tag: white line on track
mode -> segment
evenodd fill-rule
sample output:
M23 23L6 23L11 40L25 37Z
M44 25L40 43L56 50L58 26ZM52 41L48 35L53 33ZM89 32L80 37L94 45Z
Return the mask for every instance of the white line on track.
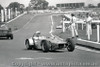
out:
M19 31L29 24L32 20L33 18L39 15L40 14L36 14L32 17L31 18L21 29L20 29L13 32L15 33Z
M34 58L22 57L20 58L16 58L14 59L21 60L40 60L42 59L49 60L53 58L42 57Z
M100 51L93 50L88 48L78 46L74 47L77 49L86 51L96 53L100 53ZM51 18L52 24L50 34L55 37L57 35L53 35L52 31L53 32L52 30L54 25L53 19L51 14ZM79 38L78 40L82 41L89 42L97 44L100 44L100 43L95 42L91 41L84 40ZM58 37L63 40L63 39L58 36L56 37Z
M31 19L20 29L13 32L15 33L19 31L29 24L35 16L38 16L36 15L35 14L32 18L31 16Z
M96 44L100 44L100 43L87 40L86 40L80 38L76 39L80 41L88 42Z

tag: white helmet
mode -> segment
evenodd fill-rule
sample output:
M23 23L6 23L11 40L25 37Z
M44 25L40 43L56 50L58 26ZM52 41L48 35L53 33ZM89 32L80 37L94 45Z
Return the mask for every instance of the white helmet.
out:
M36 31L36 34L40 34L41 32L40 31Z

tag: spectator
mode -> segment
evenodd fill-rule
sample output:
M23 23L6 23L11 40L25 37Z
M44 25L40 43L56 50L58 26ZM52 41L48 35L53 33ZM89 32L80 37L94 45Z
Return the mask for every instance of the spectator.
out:
M77 20L77 18L73 15L75 14L71 14L71 26L72 38L74 38L76 34L76 37L78 37L78 34L75 24Z
M91 23L93 19L93 18L89 16L89 12L88 14L87 12L85 21L86 23L86 35L88 35L88 40L90 40L90 35L92 35L92 32Z

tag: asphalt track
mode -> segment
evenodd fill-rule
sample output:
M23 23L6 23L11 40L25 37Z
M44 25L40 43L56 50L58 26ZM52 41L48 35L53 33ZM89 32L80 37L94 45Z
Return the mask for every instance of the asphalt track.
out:
M12 40L1 39L0 42L0 67L100 67L100 53L99 53L88 51L83 50L86 48L84 48L76 47L75 51L73 52L68 52L67 49L58 50L54 52L43 53L41 50L26 50L24 43L25 39L31 37L35 31L36 32L38 30L42 32L42 35L47 36L51 36L49 32L51 31L51 27L52 23L51 18L51 14L43 14L39 15L35 15L37 16L31 15L32 16L29 21L28 21L26 25L25 25L20 29L17 31L13 32L14 36L14 39ZM16 19L16 22L19 22L19 19ZM23 20L23 22L26 22L26 20ZM88 50L87 48L86 50Z

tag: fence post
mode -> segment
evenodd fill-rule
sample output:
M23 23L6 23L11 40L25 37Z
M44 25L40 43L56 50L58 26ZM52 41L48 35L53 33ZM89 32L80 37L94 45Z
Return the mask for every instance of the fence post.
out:
M63 20L63 32L65 32L65 24Z
M83 22L82 24L82 31L83 29Z
M8 18L10 21L11 17L11 12L9 8L8 10Z
M99 36L100 38L99 34L100 36L99 32L100 33L99 23L97 23L97 42L100 42Z
M14 18L13 13L13 9L11 7L11 12L10 10L11 14L10 18L13 19Z
M4 22L4 10L2 8L1 13L1 22Z
M78 23L75 24L77 29L78 31Z
M15 18L17 15L17 8L15 8Z
M90 33L89 28L89 24L87 24L87 28L86 31L88 38L89 41L90 39Z
M5 13L4 17L5 15L5 23L7 20L7 9L5 7L4 11Z

